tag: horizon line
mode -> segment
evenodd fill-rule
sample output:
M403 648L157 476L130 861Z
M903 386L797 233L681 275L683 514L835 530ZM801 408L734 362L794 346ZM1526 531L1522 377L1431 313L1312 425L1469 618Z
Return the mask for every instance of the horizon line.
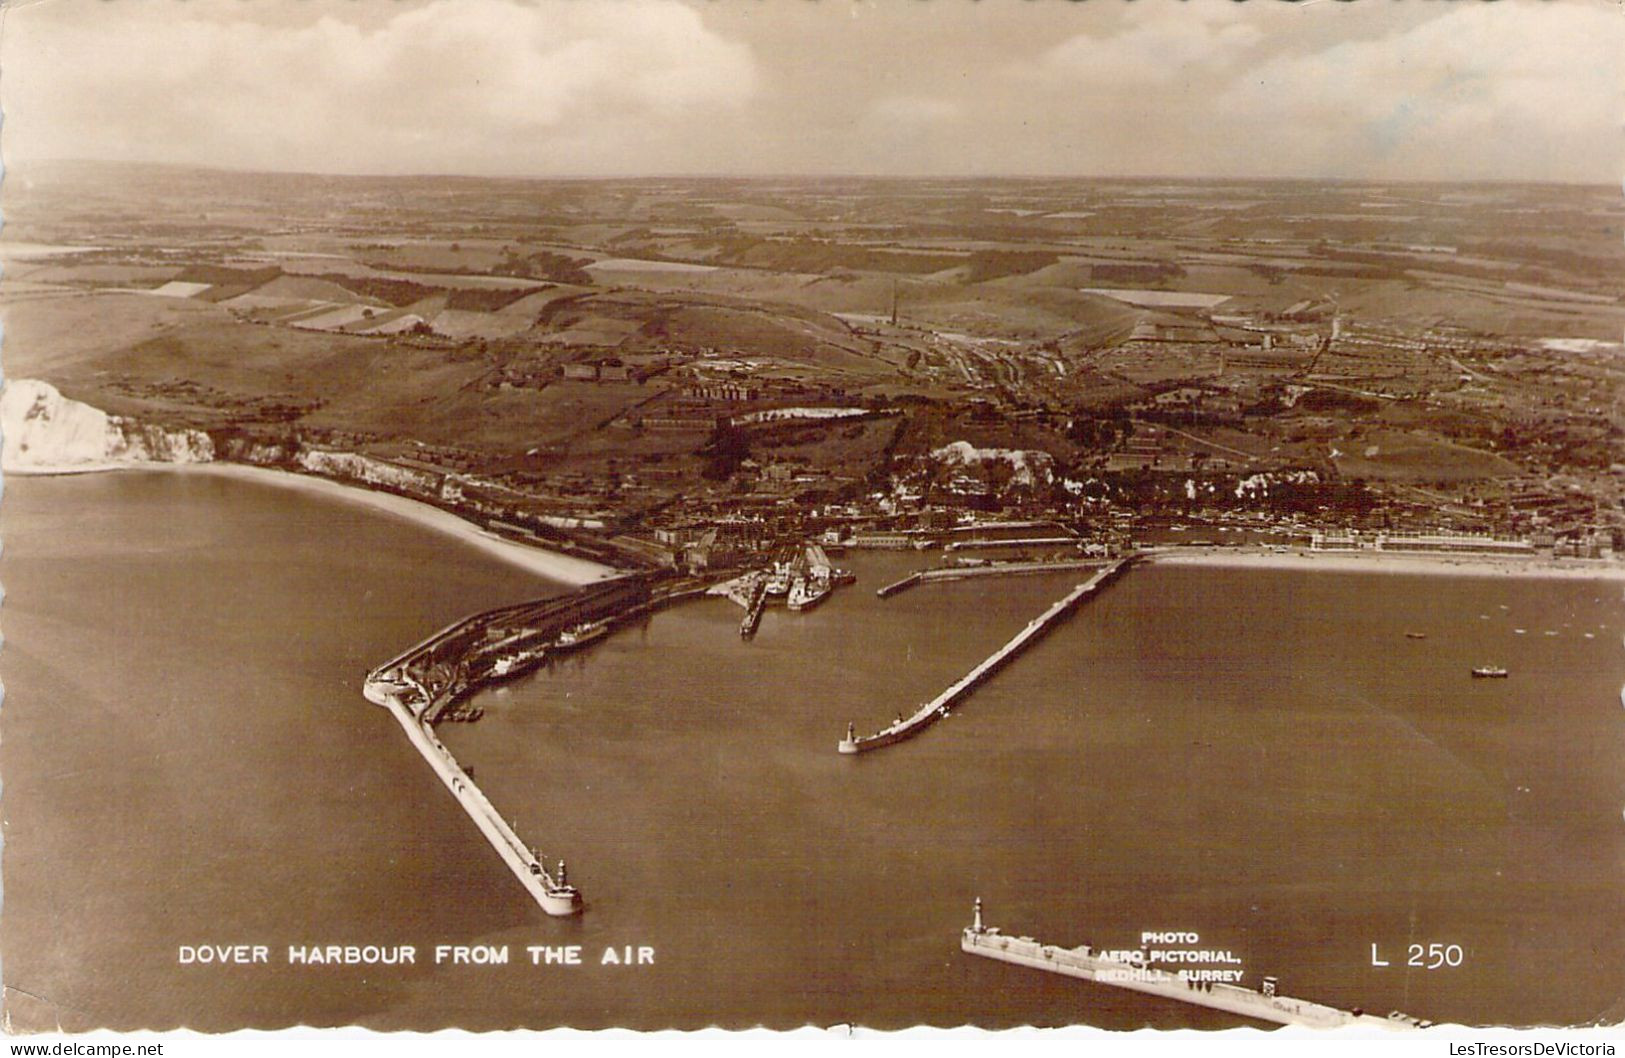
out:
M284 176L335 179L385 180L420 179L550 182L593 182L679 180L714 181L843 180L914 182L1037 181L1051 180L1198 183L1338 183L1354 185L1395 184L1421 186L1464 185L1527 186L1621 189L1617 182L1576 179L1491 177L1486 176L1437 178L1402 177L1394 178L1342 176L1246 176L1218 174L1203 176L1159 174L1048 173L920 174L771 172L743 173L685 171L581 174L465 173L444 171L360 172L265 168L212 163L76 157L32 158L7 162L0 151L0 175L38 165L97 165L189 170L230 175Z

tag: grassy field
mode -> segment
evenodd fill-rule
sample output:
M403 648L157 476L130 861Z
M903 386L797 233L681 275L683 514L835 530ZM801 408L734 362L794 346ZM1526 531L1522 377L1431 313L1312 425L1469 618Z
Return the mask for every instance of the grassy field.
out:
M844 401L919 398L895 442L905 455L958 440L1082 457L1057 430L1004 416L1021 408L1052 421L1072 410L1111 411L1179 380L1213 380L1247 408L1315 359L1318 380L1430 401L1326 404L1326 386L1294 414L1254 415L1220 442L1275 463L1324 466L1330 448L1343 475L1404 482L1494 479L1517 468L1479 445L1512 410L1602 409L1603 375L1497 372L1496 361L1549 337L1616 339L1625 325L1623 216L1606 188L1390 188L1335 184L1152 184L1130 181L443 181L427 177L390 181L385 211L376 180L113 167L78 175L70 165L48 180L5 185L8 235L44 245L106 247L86 256L30 257L8 264L3 298L6 373L53 380L69 394L115 411L214 426L288 409L287 428L339 432L357 443L462 445L505 458L539 447L587 467L619 455L693 460L708 438L633 430L628 413L700 376L748 381L792 402L820 385ZM892 424L764 428L753 440L769 458L831 469L869 466L895 441ZM563 382L562 362L643 353L674 361L644 384ZM1221 295L1223 305L1144 307L1085 292L1086 287ZM192 298L150 297L96 288L155 285L175 278L212 284ZM1493 379L1468 414L1440 410L1464 394L1456 359ZM1181 343L1127 342L1141 323L1183 329ZM1314 356L1336 313L1358 340ZM1282 331L1269 357L1257 352L1259 328ZM382 323L420 332L386 337L361 333ZM966 413L971 401L1003 410L990 418Z
M1445 483L1511 476L1518 473L1518 467L1499 455L1412 433L1387 430L1372 430L1351 437L1345 442L1354 448L1331 460L1345 477L1409 483Z

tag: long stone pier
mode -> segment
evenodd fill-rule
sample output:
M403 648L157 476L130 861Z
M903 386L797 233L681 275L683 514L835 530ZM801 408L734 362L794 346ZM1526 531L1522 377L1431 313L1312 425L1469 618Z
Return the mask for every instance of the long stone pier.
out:
M871 735L858 736L853 725L849 725L846 737L838 743L838 753L854 754L888 746L914 736L948 714L951 707L1016 657L1054 624L1114 579L1139 556L1129 556L1103 566L1096 574L1075 588L1030 622L1010 640L959 680L908 717L901 719Z
M394 686L385 687L369 682L366 692L368 699L387 708L406 733L409 740L455 798L521 884L545 913L555 916L567 916L581 912L582 902L579 891L568 883L565 864L560 860L555 871L549 871L538 856L519 837L426 723L402 698L402 689ZM417 689L408 687L405 692L412 693Z

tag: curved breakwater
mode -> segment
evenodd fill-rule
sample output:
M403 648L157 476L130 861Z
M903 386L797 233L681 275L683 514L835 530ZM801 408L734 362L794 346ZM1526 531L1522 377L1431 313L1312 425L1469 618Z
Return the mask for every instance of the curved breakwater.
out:
M580 890L569 884L563 859L552 873L499 812L433 731L435 721L453 716L457 705L482 687L536 667L564 642L582 643L607 632L609 627L663 605L704 594L706 585L679 580L652 592L647 577L628 576L578 589L569 595L545 598L484 611L455 621L369 672L362 687L365 698L389 710L417 749L537 904L550 915L572 915L582 909Z
M646 581L632 577L584 588L570 594L485 611L456 621L368 673L362 694L391 712L416 748L536 903L549 915L573 915L582 909L580 892L568 883L563 860L552 873L511 827L432 730L432 724L471 691L509 673L516 664L533 667L544 659L548 648L569 625L593 621L606 622L646 605L651 599Z

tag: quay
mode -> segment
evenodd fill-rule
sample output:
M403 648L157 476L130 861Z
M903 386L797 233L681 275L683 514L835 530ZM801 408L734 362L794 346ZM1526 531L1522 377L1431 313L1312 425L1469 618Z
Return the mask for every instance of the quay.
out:
M906 718L899 717L894 723L872 735L857 736L854 724L849 724L846 735L838 744L838 753L853 754L885 747L912 737L948 714L950 708L1012 660L1057 622L1072 612L1078 605L1115 579L1121 572L1138 559L1138 555L1131 555L1101 567L1095 575L1077 586L1027 625L1005 644L954 684Z
M1105 564L1098 558L1075 560L993 563L988 565L940 568L920 571L878 589L876 595L886 598L920 584L941 581L951 581L980 577L1033 575L1097 568Z
M1430 1023L1396 1011L1382 1018L1357 1009L1347 1010L1279 994L1276 977L1263 977L1260 990L1219 982L1198 981L1136 962L1122 961L1096 953L1088 944L1069 949L1043 943L1029 936L1007 937L996 927L985 927L982 920L982 901L975 900L972 924L962 931L961 948L965 953L1196 1005L1270 1023L1328 1029L1351 1025L1395 1029L1427 1028Z
M945 544L944 551L951 552L968 549L991 549L1025 547L1073 547L1079 542L1075 535L1061 536L1031 537L1019 538L955 541Z
M974 523L967 525L951 527L945 531L951 536L968 536L991 531L1040 530L1048 530L1060 533L1072 532L1059 522L1052 520L1030 520L1004 521L1000 520Z

